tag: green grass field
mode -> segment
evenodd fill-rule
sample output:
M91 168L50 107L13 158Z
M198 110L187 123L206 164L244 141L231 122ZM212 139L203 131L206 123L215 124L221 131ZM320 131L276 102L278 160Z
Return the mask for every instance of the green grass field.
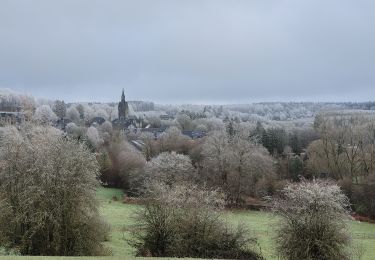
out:
M0 257L0 260L73 260L94 260L116 260L133 259L134 252L125 240L130 237L126 230L134 222L134 213L140 206L121 203L122 191L115 189L108 189L102 188L98 190L98 194L101 204L101 212L111 226L111 240L105 244L112 249L114 257L94 257L96 258L82 257L71 258L63 257L10 257L8 256ZM241 223L247 227L258 239L263 255L268 259L277 259L273 250L274 246L272 240L274 226L276 222L275 218L265 212L247 211L229 211L226 215L229 222L234 224ZM354 222L353 220L351 227L355 244L359 243L363 245L365 249L365 254L362 260L375 260L375 225L366 223ZM119 197L119 201L115 201L111 198L115 196Z
M100 189L98 193L102 206L102 213L112 226L112 241L106 244L112 248L114 256L133 256L133 250L126 243L124 239L128 238L129 234L126 232L126 228L132 224L134 213L139 206L135 205L124 204L120 201L113 201L112 196L122 197L122 192L115 189ZM276 219L269 214L264 212L239 210L241 211L230 211L226 214L228 221L234 224L241 223L247 227L258 239L263 255L268 259L277 259L274 251L273 250L274 246L272 241L273 229L276 223ZM356 222L351 222L351 227L353 234L353 244L362 244L366 251L363 260L375 260L375 224Z

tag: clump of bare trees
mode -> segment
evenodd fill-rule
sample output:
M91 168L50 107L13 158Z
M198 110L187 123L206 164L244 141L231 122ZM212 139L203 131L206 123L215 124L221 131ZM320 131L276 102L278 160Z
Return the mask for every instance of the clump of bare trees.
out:
M311 143L308 148L308 156L307 169L314 175L323 175L323 177L329 177L338 181L352 201L354 210L361 214L369 216L375 216L375 205L372 200L365 199L373 196L373 192L375 185L375 126L372 115L360 114L322 113L316 117L315 126L320 135L320 139Z
M308 150L309 156L309 168L316 173L327 173L332 178L338 180L349 178L353 180L356 184L360 183L362 178L366 177L375 172L375 125L372 118L368 118L360 115L331 114L320 114L316 119L315 126L320 135L320 139L311 143Z
M9 248L17 248L21 254L30 255L98 255L107 254L102 245L107 233L107 226L100 217L96 197L97 177L100 171L94 155L83 145L64 137L60 131L51 127L24 126L21 130L11 127L1 128L0 137L0 233L0 244Z
M133 238L129 243L137 249L137 254L143 256L176 257L223 258L230 259L263 259L260 255L253 250L256 244L256 240L247 236L245 230L240 227L233 229L226 224L222 217L221 211L224 205L223 195L217 190L210 190L199 188L193 185L176 185L172 187L162 184L155 184L152 192L148 194L150 196L144 208L139 211L136 220L137 224L133 230Z
M187 154L194 148L196 144L196 140L192 140L192 139L182 134L180 129L174 126L170 126L157 140L154 135L149 133L145 133L140 136L140 140L141 139L145 145L143 152L145 156L148 161L152 158L163 152L171 152L173 151L178 153Z
M349 201L337 185L327 181L317 180L310 182L303 180L300 183L290 184L282 190L280 197L273 199L272 203L274 212L281 217L277 227L276 244L277 242L277 250L282 259L295 260L305 259L310 260L338 260L349 259L347 248L350 243L350 236L348 232L347 220L349 219L348 209L349 205Z
M225 131L213 131L207 138L203 146L203 155L202 172L208 184L222 188L226 193L229 201L236 204L240 204L246 196L262 197L268 194L272 191L272 180L275 179L275 172L273 160L266 149L255 140L250 137L248 133L241 131L237 132L232 135Z
M100 178L103 183L109 186L114 187L122 188L128 190L133 187L129 187L129 178L131 173L144 168L146 161L142 153L132 146L123 136L118 133L114 133L104 145L100 150L97 157L101 169L101 173ZM104 125L101 129L102 135L110 130L108 125L108 130Z

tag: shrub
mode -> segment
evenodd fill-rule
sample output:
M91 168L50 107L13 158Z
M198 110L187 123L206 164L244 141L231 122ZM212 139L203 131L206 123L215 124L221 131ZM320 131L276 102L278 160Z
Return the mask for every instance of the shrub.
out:
M181 257L218 258L241 259L262 259L260 255L253 250L253 246L256 245L256 239L246 237L246 231L240 226L235 230L230 227L222 220L221 210L224 205L223 196L216 190L202 190L195 186L178 185L171 187L164 184L155 185L150 198L143 209L138 212L137 219L137 225L133 231L133 238L129 243L136 248L138 256Z
M36 127L30 126L18 130L12 127L3 128L0 134L0 200L0 244L9 248L17 248L22 255L99 255L104 254L102 243L106 238L108 227L99 216L98 207L96 196L97 178L99 171L95 156L83 145L62 136L61 132L51 127Z
M274 199L273 204L273 211L282 218L278 224L276 239L277 250L282 259L297 260L301 259L314 260L336 260L349 259L347 248L350 242L350 238L348 231L347 221L349 217L348 211L349 201L337 185L327 181L316 180L309 182L302 180L300 183L290 184L283 189L280 197Z

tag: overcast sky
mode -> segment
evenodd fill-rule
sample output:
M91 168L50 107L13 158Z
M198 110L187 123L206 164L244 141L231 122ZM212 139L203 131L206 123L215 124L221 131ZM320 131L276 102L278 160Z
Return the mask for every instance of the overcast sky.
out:
M164 103L243 103L263 101L360 101L375 100L375 0L355 0L222 0L170 0L135 0L131 1L121 0L0 0L0 86L36 96L69 101L118 101L123 87L129 100L146 100Z

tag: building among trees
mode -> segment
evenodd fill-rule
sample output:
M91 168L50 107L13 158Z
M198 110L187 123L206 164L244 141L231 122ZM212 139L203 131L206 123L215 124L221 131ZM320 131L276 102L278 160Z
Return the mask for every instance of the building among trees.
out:
M122 91L121 100L118 105L118 119L113 120L112 122L113 126L119 129L126 129L132 126L135 128L137 127L137 119L134 115L130 115L129 112L129 105L125 98L124 89Z
M129 115L129 108L128 101L127 103L125 99L124 88L122 91L121 100L118 105L118 119L121 120L119 121L128 119Z

